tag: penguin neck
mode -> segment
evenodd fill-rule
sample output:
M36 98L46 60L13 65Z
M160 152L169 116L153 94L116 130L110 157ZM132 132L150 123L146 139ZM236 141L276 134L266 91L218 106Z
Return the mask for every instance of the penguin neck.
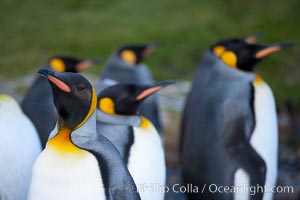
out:
M96 122L95 111L88 120L80 127L78 129L72 130L68 128L63 128L57 129L57 127L53 130L58 130L55 136L49 139L48 144L47 142L47 147L54 148L59 151L63 153L79 153L83 151L82 149L77 146L76 145L78 141L83 142L89 141L94 139L97 137L96 132ZM73 143L73 138L75 137L76 139L76 144Z
M73 142L73 138L76 138L76 144L79 139L80 141L81 142L87 142L95 140L97 138L96 123L96 110L95 110L88 120L79 128L73 131L72 135L71 136Z
M53 148L63 153L76 153L80 152L80 149L72 143L71 138L71 136L72 130L68 128L60 128L62 129L58 129L58 133L52 138L48 141L47 146L46 148L51 147L49 148Z
M254 84L263 84L264 82L264 81L261 76L257 73L255 73L256 76L254 80L253 81Z
M119 125L132 126L141 126L143 123L143 116L135 115L129 116L114 114L109 114L99 109L97 109L97 122L101 122L103 123Z
M148 128L153 124L150 122L151 121L146 118L147 117L141 116L141 125L140 123L139 128L145 128L146 129Z

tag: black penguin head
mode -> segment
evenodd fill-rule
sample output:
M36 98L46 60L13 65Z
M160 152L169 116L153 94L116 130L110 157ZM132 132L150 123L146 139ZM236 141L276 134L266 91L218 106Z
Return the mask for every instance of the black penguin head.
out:
M96 109L97 100L96 93L94 89L87 79L86 79L81 75L77 73L65 72L60 73L56 73L46 69L40 69L39 73L48 79L52 88L53 94L54 103L57 110L59 116L58 121L58 128L61 129L65 128L73 130L78 128L86 122Z
M102 91L98 96L98 108L102 111L109 114L128 115L136 115L139 107L140 103L149 96L153 94L163 88L176 82L172 81L165 81L157 84L151 85L146 85L124 84L117 84L109 87Z
M136 65L142 62L144 58L145 58L151 54L156 48L159 44L158 42L154 42L146 45L126 45L122 47L118 50L118 55L122 61L123 60L126 63L130 65Z
M241 44L239 43L255 44L258 40L259 39L265 35L261 33L256 33L258 34L255 34L248 36L244 38L232 38L224 40L222 40L214 44L210 49L215 55L219 57L220 55L226 51L227 47L237 45Z
M240 43L232 45L230 45L227 47L225 52L220 55L220 59L226 64L234 68L237 68L246 71L253 71L256 64L264 58L284 48L292 45L293 43L290 42L273 44L268 45L248 44L245 42L240 42Z
M232 39L226 40L219 42L212 46L211 51L217 56L226 64L231 67L246 71L253 71L256 64L264 58L286 47L293 45L295 43L289 42L270 44L266 45L254 44L257 40L251 37L247 37L246 39Z
M65 56L53 56L47 61L47 65L51 67L51 69L57 72L80 72L85 69L98 62L96 60L88 59L84 60L73 57Z

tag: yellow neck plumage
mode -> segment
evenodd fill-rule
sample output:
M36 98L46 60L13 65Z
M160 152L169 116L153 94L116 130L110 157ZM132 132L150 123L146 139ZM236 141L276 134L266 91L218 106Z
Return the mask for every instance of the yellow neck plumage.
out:
M148 128L151 124L151 122L146 118L142 116L141 117L142 122L141 125L138 127L143 128Z
M73 144L71 140L71 134L72 130L65 128L61 129L60 129L58 133L52 138L48 141L47 146L47 147L51 147L56 149L57 150L62 153L80 153L82 150Z
M253 81L254 84L260 84L264 83L264 81L260 75L256 73L256 77Z

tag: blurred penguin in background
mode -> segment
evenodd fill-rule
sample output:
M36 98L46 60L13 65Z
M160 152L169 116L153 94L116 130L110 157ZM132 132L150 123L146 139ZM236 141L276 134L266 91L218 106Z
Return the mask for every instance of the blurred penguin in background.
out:
M39 76L34 81L30 88L28 90L21 104L21 106L24 112L31 120L35 126L39 134L42 146L44 148L49 136L49 133L54 129L57 118L57 113L53 103L52 92L47 80ZM46 63L42 68L51 70L57 72L80 72L85 69L89 67L98 61L90 59L80 59L72 57L64 56L52 56Z
M153 84L153 80L151 72L146 65L142 64L143 60L149 56L157 47L159 44L159 42L154 42L149 44L143 45L127 45L123 46L111 54L111 55L104 69L100 79L95 83L95 87L98 95L105 87L112 85L117 82L121 83L130 84ZM140 105L139 112L150 120L156 128L161 135L162 130L161 117L159 111L158 101L156 95L153 95L147 99Z
M166 166L163 146L159 134L151 122L147 118L140 114L138 112L139 105L145 100L158 91L167 86L174 83L174 81L165 81L160 83L144 85L130 84L117 84L105 89L98 95L97 124L97 128L98 134L102 134L112 142L116 146L123 158L139 190L142 200L153 200L151 199L162 200L164 196L162 191L158 189L152 190L146 189L155 186L162 189L165 185L166 177Z
M32 168L34 162L41 150L41 146L37 131L32 123L22 111L16 100L9 96L4 94L0 94L0 200L26 200L29 188Z
M221 186L266 186L270 188L276 185L278 148L278 135L275 102L271 89L255 71L256 64L268 56L292 44L293 43L277 43L265 45L254 44L255 40L247 39L232 39L216 43L205 53L194 79L192 87L187 99L182 121L181 150L181 156L183 179L184 183L192 184L201 188L214 184ZM250 195L249 191L225 192L211 193L208 189L201 193L187 193L189 199L258 199L269 200L273 199L273 193L258 190L255 195Z

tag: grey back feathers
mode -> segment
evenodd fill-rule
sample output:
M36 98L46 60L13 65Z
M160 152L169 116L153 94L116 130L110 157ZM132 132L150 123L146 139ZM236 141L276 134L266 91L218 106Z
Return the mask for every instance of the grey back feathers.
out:
M21 108L22 108L24 113L29 117L35 126L39 135L42 145L42 147L45 147L50 132L54 129L57 118L57 113L53 101L51 88L48 82L45 78L38 76L26 94L21 104ZM48 66L44 68L49 68Z
M97 95L99 95L104 89L113 85L118 84L118 82L112 79L106 78L102 79L100 79L94 83L94 87L96 90Z
M139 126L141 123L141 118L138 116L130 116L114 115L108 114L104 112L99 109L97 109L97 113L96 115L97 121L103 122L104 123L120 125L131 126Z
M193 123L194 120L192 115L199 115L200 117L199 122L205 121L210 119L217 120L227 116L219 116L220 113L224 107L224 104L228 104L234 106L243 106L242 110L249 109L249 102L251 90L250 85L256 76L252 73L245 72L231 68L226 65L209 51L207 51L204 56L199 68L198 69L190 92L187 98L186 106L183 115L183 120L182 124L183 132L189 127L188 123ZM215 123L212 122L208 124L199 123L200 126L208 126ZM206 105L214 105L214 107L208 106ZM218 127L214 128L219 131ZM236 101L237 105L233 105ZM205 112L208 115L204 115Z

